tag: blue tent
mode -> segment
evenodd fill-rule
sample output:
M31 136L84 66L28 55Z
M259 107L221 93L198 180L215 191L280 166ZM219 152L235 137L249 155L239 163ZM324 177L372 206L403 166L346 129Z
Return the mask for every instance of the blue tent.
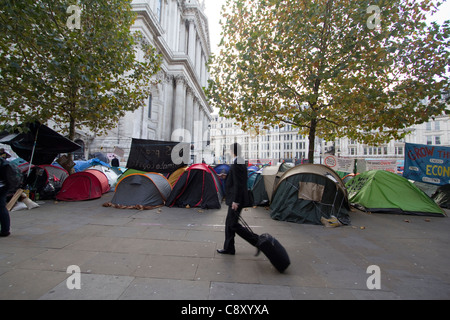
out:
M216 166L215 165L214 170L217 174L218 175L222 174L226 174L228 175L230 168L231 167L227 164L220 164ZM225 180L219 177L220 179L222 192L226 191L225 190Z

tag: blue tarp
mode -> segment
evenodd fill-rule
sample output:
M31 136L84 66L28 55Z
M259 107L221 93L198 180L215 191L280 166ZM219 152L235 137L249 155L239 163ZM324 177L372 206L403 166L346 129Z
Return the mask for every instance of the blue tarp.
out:
M111 166L108 164L96 158L85 161L75 161L74 160L75 164L74 168L75 172L79 172L83 171L92 166L98 165L102 165L110 168Z

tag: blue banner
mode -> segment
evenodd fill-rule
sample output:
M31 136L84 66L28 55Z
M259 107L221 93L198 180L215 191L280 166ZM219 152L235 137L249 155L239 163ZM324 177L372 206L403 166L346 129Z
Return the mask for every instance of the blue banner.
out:
M450 148L446 147L429 145L415 144L406 143L405 148L405 160L403 176L408 179L438 185L450 184Z

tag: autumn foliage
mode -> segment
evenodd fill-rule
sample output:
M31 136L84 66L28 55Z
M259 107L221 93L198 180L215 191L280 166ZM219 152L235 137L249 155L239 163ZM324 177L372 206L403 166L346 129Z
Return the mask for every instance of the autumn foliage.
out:
M445 109L445 93L449 92L448 71L450 26L448 22L442 25L426 23L426 16L436 11L438 2L429 0L366 0L362 1L338 0L228 0L222 11L223 37L219 48L221 53L212 58L210 65L211 80L207 92L213 107L220 108L222 115L236 118L244 129L254 128L264 130L276 125L292 124L301 134L308 135L310 143L309 160L313 160L314 143L316 136L331 141L339 137L347 137L369 144L375 144L401 138L408 132L404 130L412 125L428 121L431 117L442 114Z

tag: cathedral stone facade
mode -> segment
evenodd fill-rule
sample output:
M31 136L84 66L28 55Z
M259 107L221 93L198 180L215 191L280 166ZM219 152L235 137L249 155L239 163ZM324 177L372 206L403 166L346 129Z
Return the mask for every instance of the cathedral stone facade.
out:
M111 153L119 148L125 152L121 162L126 162L132 138L168 141L180 141L191 142L199 155L206 146L209 139L209 125L211 118L212 109L207 102L203 89L207 86L208 78L207 64L211 50L208 25L208 20L204 12L204 3L197 0L132 0L133 9L138 15L131 31L140 31L144 36L145 40L152 44L163 57L161 70L156 76L159 82L153 89L145 104L133 113L129 113L119 121L118 126L105 136L100 136L79 132L79 138L76 142L84 144L86 156L97 152ZM143 54L139 51L139 60Z

